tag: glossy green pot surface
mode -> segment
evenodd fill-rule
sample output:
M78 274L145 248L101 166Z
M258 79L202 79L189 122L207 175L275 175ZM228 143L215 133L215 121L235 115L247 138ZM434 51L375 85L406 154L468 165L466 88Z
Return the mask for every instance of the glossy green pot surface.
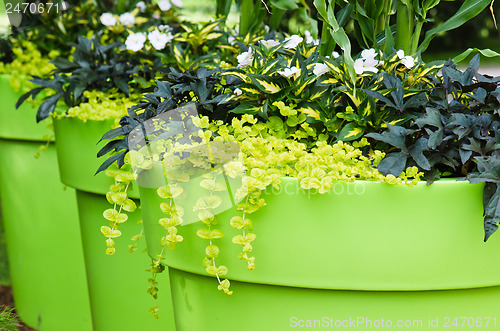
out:
M158 304L160 306L159 319L154 319L148 310L154 304L153 297L146 291L149 285L148 280L152 275L145 270L150 269L151 260L145 252L145 243L144 239L139 242L138 249L130 254L128 244L134 243L129 238L141 232L141 225L136 222L142 218L139 210L130 215L127 222L121 224L120 229L122 236L115 239L116 253L111 256L105 254L106 249L105 238L100 231L100 227L107 222L102 215L103 210L111 207L104 196L77 190L77 196L87 270L94 327L96 331L118 330L123 331L150 330L175 330L174 326L172 305L169 287L169 278L167 272L160 274L157 279L160 284Z
M169 268L177 331L210 331L214 330L229 331L235 330L242 331L267 331L323 329L328 330L392 330L498 330L500 322L500 287L492 287L456 290L424 291L365 291L316 289L231 281L231 287L234 292L230 297L218 290L214 278ZM299 264L296 269L302 270Z
M101 226L108 224L102 213L108 208L112 208L105 196L114 181L103 173L94 176L95 171L105 158L97 159L97 151L101 148L95 144L103 134L111 128L111 122L88 121L84 123L78 119L63 118L55 120L55 127L59 164L61 168L61 178L64 183L76 188L79 213L87 272L88 283L94 327L96 331L118 330L123 331L152 330L175 330L169 284L168 271L159 275L160 290L159 294L160 318L155 320L148 310L154 303L153 297L146 291L149 285L148 280L152 274L144 270L150 268L151 260L147 254L143 252L145 248L145 239L140 240L138 250L131 254L128 245L133 243L129 238L141 232L141 225L136 223L141 219L140 209L129 215L128 221L120 225L121 237L115 239L116 253L112 256L106 255L106 239L100 231Z
M108 192L109 188L115 181L111 178L106 176L103 172L96 175L95 174L101 164L105 161L107 156L97 158L97 153L108 141L98 143L103 134L112 129L113 120L103 121L97 121L89 120L85 122L77 118L66 117L54 119L54 130L57 137L62 137L57 144L58 159L62 182L74 188L84 191L104 195ZM128 194L131 197L138 198L138 193L136 189L131 189Z
M289 317L315 318L319 316L361 316L391 318L406 316L450 317L459 312L475 318L486 314L493 318L500 307L500 258L500 239L494 234L487 243L483 243L482 195L483 185L444 179L429 186L422 182L414 187L398 186L374 182L335 183L331 193L323 195L301 189L296 178L283 178L280 190L268 189L263 196L267 205L255 213L247 215L253 222L253 232L258 238L252 243L256 266L254 271L247 271L245 262L237 259L242 247L231 242L233 237L242 233L229 225L230 217L242 214L233 208L218 215L219 223L217 227L225 233L224 238L213 240L220 248L217 264L229 267L228 279L233 283L234 295L228 298L217 287L217 281L206 274L202 261L208 241L197 237L196 232L206 227L203 223L187 220L187 225L177 227L184 240L173 250L168 250L165 263L170 269L174 307L179 330L188 330L185 319L200 320L200 330L232 330L238 323L245 325L247 314L258 321L267 321L245 329L287 329ZM161 185L166 181L153 173L140 190L146 237L150 256L161 250L160 238L166 232L157 222L164 216L160 208L161 201L151 179ZM201 196L197 187L187 189L189 195ZM218 308L200 311L207 306ZM187 316L200 313L196 318Z
M19 109L15 109L16 102L23 93L20 91L14 91L9 82L10 75L0 74L0 98L1 102L0 111L0 138L33 141L47 141L47 138L54 135L50 126L50 120L45 120L38 124L36 122L36 115L37 109L27 102L23 103Z
M35 159L40 142L21 141L0 139L0 194L2 198L2 210L10 269L11 281L17 313L26 324L39 330L56 331L78 330L85 331L92 330L88 294L79 224L77 218L77 210L74 190L63 185L59 179L55 148L52 144Z

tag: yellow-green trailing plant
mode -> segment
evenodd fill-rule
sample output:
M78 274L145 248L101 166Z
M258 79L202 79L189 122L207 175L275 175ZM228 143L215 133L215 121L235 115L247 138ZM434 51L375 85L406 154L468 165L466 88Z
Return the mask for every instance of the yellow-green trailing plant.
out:
M394 184L405 183L410 186L416 184L423 175L416 167L410 167L398 177L392 175L384 176L377 169L378 164L385 154L373 149L365 156L360 148L368 146L366 138L351 144L340 141L332 145L325 140L318 140L312 147L293 137L276 137L276 122L258 123L254 115L244 114L241 119L235 118L229 124L222 121L210 121L208 117L188 117L175 121L153 120L153 125L156 130L149 133L150 143L136 150L130 150L124 162L131 165L135 173L127 175L130 182L142 171L152 169L153 165L162 163L167 184L158 188L157 192L162 201L159 207L166 216L157 221L166 230L161 239L161 251L156 253L153 263L153 280L149 292L156 298L158 289L154 273L162 270L161 263L165 261L165 249L173 249L185 240L195 240L191 238L184 238L178 226L185 223L200 222L197 236L206 241L205 257L201 262L208 273L217 279L219 290L231 296L230 281L226 278L230 270L228 266L218 264L217 259L222 253L217 243L225 234L218 226L221 221L217 216L221 211L227 210L231 200L238 201L235 214L229 221L234 230L232 242L243 247L238 258L246 263L248 269L253 270L256 266L255 258L252 254L252 243L259 234L252 232L251 214L266 205L262 192L272 185L276 189L280 188L281 178L288 176L298 178L302 189L318 191L321 195L328 193L336 181L373 180ZM107 227L102 230L108 241L120 234L115 228ZM309 128L299 128L298 137L311 134ZM228 199L227 180L232 182L233 197ZM120 216L114 211L105 211L115 218ZM158 308L156 304L150 311L156 316ZM127 219L122 217L119 222L113 221L116 225ZM165 137L165 131L172 133Z
M12 47L13 57L12 62L6 63L0 62L0 74L8 74L11 87L17 92L25 93L32 89L35 86L27 80L32 76L47 77L55 67L50 61L58 56L59 52L55 50L50 52L47 56L43 56L34 43L27 40L19 39L12 39Z

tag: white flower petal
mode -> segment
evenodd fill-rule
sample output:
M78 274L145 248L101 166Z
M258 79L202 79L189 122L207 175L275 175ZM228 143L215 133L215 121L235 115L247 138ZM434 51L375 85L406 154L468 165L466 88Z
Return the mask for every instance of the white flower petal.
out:
M131 13L125 13L121 15L120 16L120 22L124 25L131 25L135 24L135 16Z
M110 13L103 13L100 18L101 23L106 26L112 26L116 25L117 21L117 19Z
M403 63L406 67L406 68L410 69L415 65L415 61L413 57L411 56L405 56L402 60L401 58L401 63Z
M364 60L360 58L354 61L354 67L356 74L360 75L361 74L364 72Z
M299 70L297 67L293 66L294 67L286 68L282 71L278 71L278 75L279 74L287 78L289 78L295 75Z
M136 52L142 49L146 40L147 39L145 34L143 33L131 33L127 38L125 42L126 48L131 51Z
M339 58L340 56L340 54L338 52L334 51L333 50L332 55L334 58Z
M306 30L304 33L304 35L306 39L306 43L309 44L314 43L314 39L311 34L310 31Z
M166 30L167 32L173 29L168 25L159 25L158 28L160 31L164 31Z
M375 49L371 48L372 49L366 49L362 51L361 56L362 58L366 60L370 59L374 59L377 55Z
M249 65L252 61L253 59L252 50L251 48L246 52L244 52L237 56L238 63L238 67L243 67Z
M398 50L400 51L396 51L398 52L396 53L399 59L403 59L405 55L403 50Z
M238 88L237 87L234 91L234 94L238 96L242 94L242 90Z
M136 6L136 7L140 9L140 12L144 12L146 9L146 5L144 1L141 1L137 3Z
M370 59L365 59L363 64L364 64L365 67L374 67L378 65L379 63L379 61L372 58L368 58Z
M265 46L265 47L269 49L270 48L274 47L280 44L278 41L274 40L261 40L260 43Z
M171 9L171 2L168 0L162 0L158 2L158 7L159 5L160 10L165 11L167 11Z
M378 72L378 68L377 68L374 66L364 66L364 71L367 72L365 71L376 73Z
M155 49L160 50L164 49L167 43L171 41L173 38L172 34L170 32L166 33L162 33L157 30L153 30L155 31L151 31L148 35L148 38L152 45Z
M303 38L297 35L293 35L285 39L285 43L284 48L289 49L296 48L303 40Z
M170 0L171 4L172 4L177 7L180 8L184 5L183 4L182 0Z
M314 68L313 71L314 74L319 77L324 74L328 72L329 71L329 67L325 64L319 63L317 63Z

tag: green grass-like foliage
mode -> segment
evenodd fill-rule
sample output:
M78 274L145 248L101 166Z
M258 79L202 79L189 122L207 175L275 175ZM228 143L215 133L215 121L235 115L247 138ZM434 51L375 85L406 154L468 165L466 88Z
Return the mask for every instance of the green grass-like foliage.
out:
M19 320L17 316L13 313L13 309L9 309L5 307L0 307L1 311L0 312L0 330L7 331L17 331L21 325Z

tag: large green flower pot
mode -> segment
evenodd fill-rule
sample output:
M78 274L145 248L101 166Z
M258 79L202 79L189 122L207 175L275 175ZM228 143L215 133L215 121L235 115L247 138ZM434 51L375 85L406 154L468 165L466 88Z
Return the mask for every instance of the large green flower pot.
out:
M153 304L153 297L146 292L151 274L145 271L150 268L150 258L143 252L146 246L144 240L140 241L138 250L129 254L130 237L141 232L141 225L136 223L141 219L141 213L139 209L130 215L128 221L120 225L122 237L115 239L116 252L112 257L105 254L106 249L105 238L100 231L100 227L108 224L103 215L104 210L113 207L107 201L105 195L114 181L103 173L96 176L94 174L105 158L97 159L96 155L101 146L95 145L100 137L111 128L112 121L83 121L73 118L53 119L57 142L57 150L62 182L76 189L85 258L87 267L87 275L94 328L97 331L175 330L169 285L169 278L167 272L157 279L164 287L159 293L158 304L161 308L159 312L160 318L155 320L148 310ZM138 193L131 189L128 196L138 198Z
M9 139L35 141L48 141L44 137L53 135L52 130L47 127L51 124L50 120L46 120L40 123L36 123L36 115L37 109L25 101L16 111L15 105L22 93L13 90L9 82L10 76L5 74L0 74L0 91L1 99L0 124L0 138Z
M247 271L245 262L237 259L242 247L231 242L234 236L242 233L229 225L230 217L242 214L232 209L219 214L219 228L226 234L213 242L221 248L216 264L228 266L233 295L229 296L218 290L216 278L208 277L202 262L207 241L196 236L196 231L207 226L199 222L177 227L184 240L165 256L169 269L177 330L286 330L298 327L357 327L363 330L379 327L396 327L401 323L409 329L430 330L446 330L465 319L465 327L495 328L500 320L500 238L494 235L487 243L483 243L482 194L483 184L442 180L429 186L420 183L414 187L396 186L375 182L336 183L330 194L321 195L301 190L295 178L282 178L281 190L267 190L264 195L267 205L257 212L248 216L253 222L256 240L252 243L256 266L254 271ZM161 200L150 180L140 191L148 249L152 256L161 250L160 239L165 231L157 221L164 216L159 207Z
M37 160L35 156L40 145L45 144L43 136L50 134L45 124L35 125L35 110L28 106L16 111L14 105L19 95L10 88L7 77L3 74L0 78L0 90L2 105L0 112L0 194L2 198L2 210L10 269L10 275L16 309L22 320L28 325L39 330L58 331L75 330L88 331L92 329L87 287L79 224L77 220L77 209L74 189L66 188L60 181L55 148L52 142Z

